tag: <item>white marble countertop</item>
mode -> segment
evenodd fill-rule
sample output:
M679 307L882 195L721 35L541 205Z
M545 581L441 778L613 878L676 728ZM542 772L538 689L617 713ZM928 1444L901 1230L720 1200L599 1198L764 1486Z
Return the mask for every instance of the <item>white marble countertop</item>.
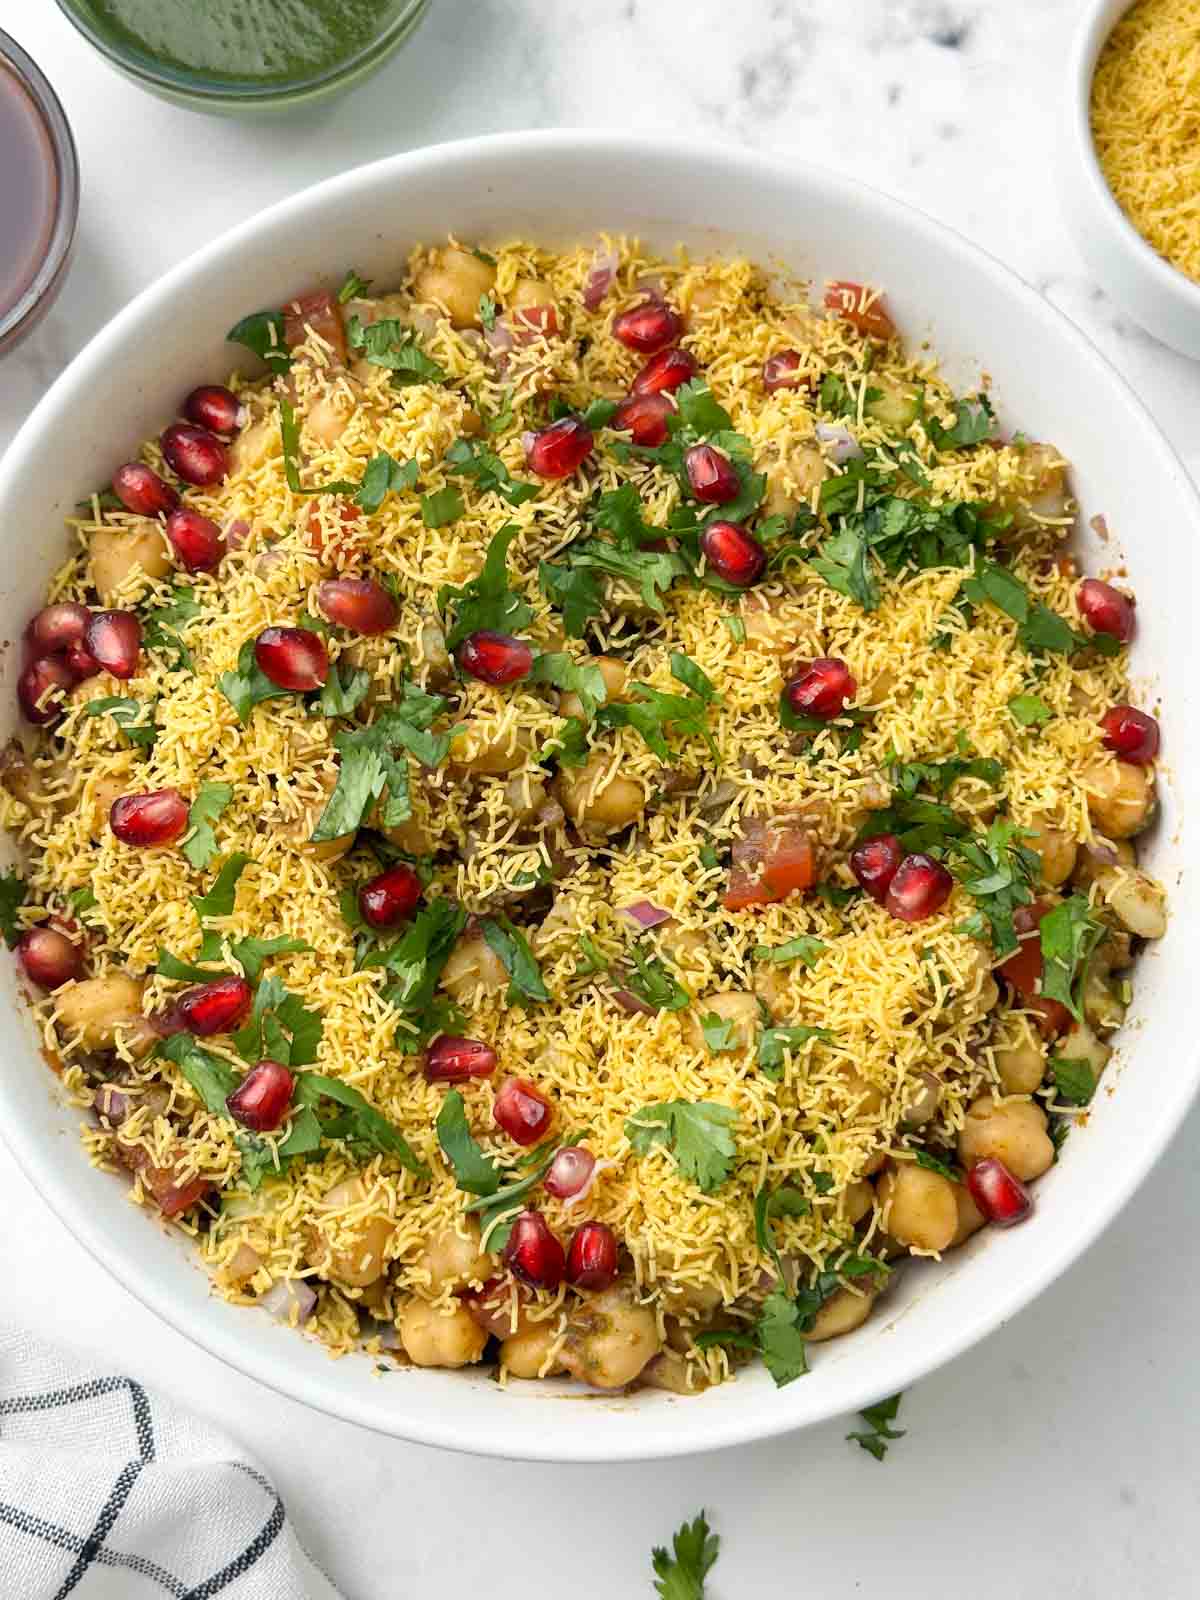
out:
M979 1600L1151 1600L1190 1596L1200 1544L1200 1440L1193 1341L1200 1310L1189 1219L1200 1200L1200 1112L1194 1114L1145 1188L1092 1252L1024 1314L906 1397L907 1436L882 1466L845 1442L842 1422L753 1448L661 1466L560 1469L469 1460L376 1437L308 1411L225 1369L153 1318L84 1255L0 1151L1 1260L7 1315L85 1347L208 1413L254 1451L278 1482L307 1541L352 1600L478 1593L504 1600L540 1591L593 1600L650 1594L648 1550L703 1504L725 1543L709 1589L715 1600L793 1594L828 1600L880 1590L907 1598L961 1587ZM1200 370L1131 326L1087 275L1060 219L1048 163L1064 38L1081 0L865 0L838 6L812 0L490 0L439 0L409 48L354 95L297 121L263 126L206 120L153 101L110 74L48 1L0 0L0 22L37 58L60 92L80 146L84 189L77 256L59 304L35 336L0 363L0 447L65 362L134 292L218 231L313 181L397 149L496 129L573 124L693 131L816 160L874 182L951 224L1001 256L1066 312L1114 360L1200 477Z

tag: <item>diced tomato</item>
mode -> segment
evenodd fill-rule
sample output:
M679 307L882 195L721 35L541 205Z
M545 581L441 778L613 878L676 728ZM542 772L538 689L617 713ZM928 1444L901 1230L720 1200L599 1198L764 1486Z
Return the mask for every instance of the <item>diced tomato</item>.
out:
M180 1182L177 1177L175 1168L159 1166L152 1161L148 1153L140 1146L126 1143L119 1136L114 1143L114 1154L130 1172L140 1175L144 1188L156 1202L164 1216L171 1218L181 1214L202 1199L212 1188L211 1181L195 1176Z
M869 299L869 292L860 284L848 281L836 281L826 288L824 300L825 306L832 310L863 334L887 341L894 336L896 329L880 295Z
M1043 973L1043 960L1038 930L1041 919L1053 908L1049 902L1040 900L1014 911L1014 925L1021 941L1019 949L998 966L997 972L1017 994L1025 1007L1037 1016L1039 1028L1045 1038L1057 1037L1066 1031L1072 1020L1069 1012L1060 1002L1043 997L1039 992Z
M328 560L337 567L347 564L361 553L358 536L361 532L360 511L349 501L342 501L338 509L338 516L343 532L337 532L327 540L326 531L317 503L311 504L307 524L308 540L310 547L317 556Z
M509 320L515 338L521 343L527 343L538 336L554 336L559 330L559 326L556 307L552 304L520 307L509 314Z
M284 307L284 342L290 350L303 343L309 327L333 349L335 361L344 366L347 361L347 346L341 311L335 297L326 291L318 291L299 297Z
M747 817L742 824L742 837L733 844L730 878L723 904L728 911L773 903L794 892L810 888L816 879L815 855L809 835L797 824L784 820L769 821Z

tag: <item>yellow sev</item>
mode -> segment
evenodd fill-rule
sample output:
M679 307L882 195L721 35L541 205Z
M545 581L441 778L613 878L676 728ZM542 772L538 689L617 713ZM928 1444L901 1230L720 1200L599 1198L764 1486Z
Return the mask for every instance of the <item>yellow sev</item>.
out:
M528 1075L554 1100L557 1131L578 1130L605 1167L582 1209L615 1229L660 1320L680 1292L715 1289L727 1305L762 1289L752 1201L761 1187L793 1183L811 1198L810 1214L775 1222L780 1248L814 1266L878 1230L874 1214L856 1230L847 1213L847 1193L887 1150L905 1159L902 1113L924 1071L945 1087L933 1134L951 1143L969 1101L993 1078L992 1052L1011 1020L994 1021L988 949L958 929L972 904L958 888L942 911L915 927L893 920L865 897L843 909L803 894L758 911L721 911L724 869L702 865L705 846L727 846L741 817L801 811L812 823L833 883L851 885L845 858L889 758L940 760L969 745L1006 765L1002 790L965 778L953 791L955 808L983 826L1002 797L1017 823L1049 819L1081 840L1091 833L1080 773L1100 759L1096 715L1124 695L1123 662L1050 660L1036 677L1007 617L981 606L970 627L951 607L962 573L935 569L889 581L873 614L794 565L741 599L676 585L658 621L617 593L598 641L626 655L631 679L676 691L668 656L682 650L711 677L720 699L708 715L720 762L695 738L676 740L678 767L700 774L693 793L649 807L639 828L592 850L574 849L551 913L531 936L552 1002L523 1009L479 994L464 1031L493 1043L501 1064L495 1082L464 1087L471 1128L485 1149L511 1161L516 1149L492 1124L492 1097L506 1071ZM438 681L436 590L477 575L489 540L506 520L521 530L508 558L512 581L536 612L530 635L538 649L562 649L561 625L536 584L537 565L569 541L595 488L617 488L627 473L610 452L516 508L447 475L442 458L459 433L512 408L515 417L489 440L516 477L526 477L520 405L550 390L581 407L597 394L622 395L641 362L609 335L611 312L639 300L638 280L652 272L689 317L685 342L777 488L799 494L790 453L813 434L812 398L801 388L764 396L757 376L766 355L796 345L816 370L866 368L869 348L846 323L812 314L797 289L772 292L747 260L657 261L622 239L617 287L593 315L579 303L590 250L553 254L521 242L498 249L497 300L522 276L548 279L570 338L539 339L514 352L504 373L431 307L417 310L423 347L448 373L448 385L393 389L383 369L335 370L315 336L291 376L308 484L358 478L377 450L420 462L422 493L459 482L466 510L450 527L426 528L415 493L392 493L347 544L334 497L297 498L286 485L272 383L239 384L248 412L228 481L188 502L246 535L214 575L190 578L202 615L186 627L194 673L147 652L130 684L95 678L78 689L59 731L72 755L65 770L43 752L39 764L62 798L57 812L32 814L6 795L3 819L22 836L30 862L29 922L76 890L91 890L92 970L151 972L160 946L194 960L200 932L189 898L209 886L176 849L141 851L117 843L105 824L112 789L230 783L234 799L215 827L221 860L238 850L251 857L223 934L302 937L312 951L278 957L271 970L325 1020L318 1069L359 1087L433 1170L428 1183L381 1156L362 1166L339 1144L252 1193L242 1184L233 1123L207 1112L172 1063L128 1064L131 1075L168 1084L172 1111L189 1114L188 1167L222 1186L222 1209L196 1241L224 1293L246 1300L281 1280L309 1276L314 1221L337 1234L321 1197L355 1171L394 1222L387 1287L372 1296L323 1281L313 1326L336 1352L356 1343L362 1305L389 1321L406 1293L428 1290L417 1260L431 1236L459 1220L464 1200L433 1133L443 1094L392 1041L397 1021L373 971L353 971L354 937L339 912L339 893L375 870L364 855L329 863L304 846L338 772L332 725L291 697L265 702L243 730L215 682L262 627L316 612L315 585L335 566L392 580L404 601L398 629L384 639L331 639L331 656L367 667L385 700L404 661L419 684ZM439 856L430 888L482 912L548 855L546 838L514 835L504 774L462 781L461 765L487 746L519 737L536 749L562 726L553 690L527 684L504 690L464 684L450 772L414 786L416 821ZM748 1049L711 1054L695 1043L686 1014L622 1015L604 979L576 977L582 933L614 961L628 951L634 931L622 908L647 898L701 938L677 971L702 1013L720 991L757 990L778 1020L830 1030L787 1053L781 1082L766 1077ZM624 1125L643 1105L668 1100L709 1100L736 1110L737 1170L711 1195L684 1180L665 1148L634 1156ZM781 640L795 653L844 657L873 715L854 751L823 732L806 752L780 730ZM933 497L1036 506L1044 458L1016 443L930 459ZM1026 512L1014 566L1032 593L1077 624L1070 571L1049 557L1072 519ZM153 704L160 737L145 756L81 703L116 692ZM96 509L75 524L79 550L52 581L51 598L87 598L87 543L96 530L137 519ZM665 779L659 758L628 728L606 731L597 742L654 797ZM950 395L932 365L873 347L876 373L925 381L929 405L947 417ZM65 1059L64 1080L83 1106L94 1099L74 1041L56 1029L54 995L38 1006L48 1044ZM178 1144L168 1119L143 1109L124 1132L164 1159ZM753 953L807 934L826 942L814 965L765 963ZM646 520L661 524L679 499L675 478L656 469L642 492ZM1007 702L1033 689L1055 714L1043 730L1020 727ZM696 1383L726 1376L729 1357L719 1349L687 1355ZM170 585L133 576L117 601L166 601ZM549 1224L565 1238L580 1214L540 1194ZM890 451L898 442L861 411L857 436ZM348 420L328 444L309 424L332 411ZM90 1126L84 1135L96 1161L111 1159L111 1137ZM324 562L313 550L307 523L313 506L329 541ZM243 1283L228 1268L249 1245L259 1264ZM151 978L146 1009L162 1006L175 986ZM561 1291L537 1315L559 1315ZM362 315L395 313L366 301Z
M1106 42L1092 81L1091 124L1098 159L1114 197L1136 228L1161 256L1188 276L1200 282L1200 0L1138 0L1117 23Z

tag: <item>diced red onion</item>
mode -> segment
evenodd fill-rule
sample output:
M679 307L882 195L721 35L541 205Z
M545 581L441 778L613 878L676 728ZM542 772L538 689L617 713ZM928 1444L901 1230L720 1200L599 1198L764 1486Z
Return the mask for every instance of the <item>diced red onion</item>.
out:
M618 1166L616 1162L607 1158L595 1162L583 1186L576 1194L565 1199L563 1203L563 1212L568 1212L575 1206L582 1203L587 1198L602 1171Z
M293 1305L297 1308L296 1323L301 1326L310 1317L317 1304L317 1294L306 1281L298 1279L284 1279L277 1282L264 1294L260 1297L258 1303L280 1322L290 1323Z
M665 282L661 275L649 274L638 279L635 286L636 290L649 298L662 301L665 297L666 287Z
M839 465L852 458L862 455L861 447L851 432L843 425L816 422L814 431L818 439L833 446L831 453L832 459Z
M584 284L582 297L585 308L589 311L595 311L611 288L619 266L619 256L612 247L595 251L589 272Z
M611 998L619 1008L629 1014L640 1015L655 1015L654 1008L627 989L621 989L611 992Z
M496 355L505 355L515 347L516 339L513 331L506 321L497 319L492 328L485 331L483 335L483 340L487 347Z
M624 914L644 929L651 929L671 919L671 912L644 900L622 908Z
M547 1192L557 1198L568 1201L578 1198L580 1192L590 1182L595 1166L595 1157L583 1146L563 1146L555 1155L543 1182Z
M244 545L251 532L250 524L241 519L235 519L226 524L224 534L226 545L229 550L235 550Z

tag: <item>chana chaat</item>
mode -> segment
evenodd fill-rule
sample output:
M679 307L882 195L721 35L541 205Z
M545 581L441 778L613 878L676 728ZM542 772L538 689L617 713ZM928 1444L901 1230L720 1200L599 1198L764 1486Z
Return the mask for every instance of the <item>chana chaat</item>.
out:
M3 755L4 813L24 863L1 883L5 930L30 987L47 1054L87 1119L90 1158L128 1176L131 1197L189 1234L221 1291L322 1338L427 1368L494 1362L500 1375L698 1392L760 1354L780 1385L807 1371L806 1347L862 1325L909 1256L941 1256L986 1226L1021 1222L1070 1125L1086 1115L1128 1004L1135 951L1165 930L1164 893L1138 866L1133 840L1153 819L1158 723L1129 702L1125 657L1136 608L1123 586L1076 572L1067 463L1054 446L1001 430L986 392L956 397L924 353L906 351L882 296L853 283L780 286L747 259L653 260L632 240L607 240L560 254L525 243L416 249L394 292L358 278L246 317L232 332L266 373L201 386L72 521L77 546L29 626L18 694L29 731Z

